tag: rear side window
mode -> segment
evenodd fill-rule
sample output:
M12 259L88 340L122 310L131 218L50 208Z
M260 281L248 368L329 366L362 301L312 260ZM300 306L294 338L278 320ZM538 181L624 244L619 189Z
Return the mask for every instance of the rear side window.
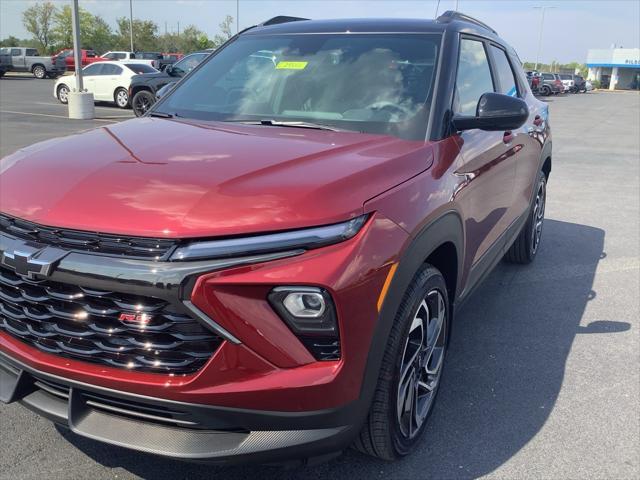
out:
M11 55L14 56L20 56L22 55L22 51L19 49L11 49Z
M518 92L514 75L509 61L506 55L506 52L499 48L492 45L491 48L495 63L497 77L499 80L499 93L511 96L518 96Z
M101 75L120 75L122 72L122 68L116 65L110 64L103 64L102 67Z
M98 63L87 66L83 70L83 74L86 76L91 76L100 75L103 65L99 63Z
M37 50L35 49L26 49L26 56L38 56L39 54Z
M553 74L542 74L542 77L546 80L555 80L555 78Z
M479 41L462 38L460 46L460 52L456 82L456 89L454 103L454 112L466 115L475 115L478 102L482 94L494 91L493 83L487 55L483 43Z
M126 67L131 70L137 74L150 73L154 73L158 71L154 68L146 64L126 64Z

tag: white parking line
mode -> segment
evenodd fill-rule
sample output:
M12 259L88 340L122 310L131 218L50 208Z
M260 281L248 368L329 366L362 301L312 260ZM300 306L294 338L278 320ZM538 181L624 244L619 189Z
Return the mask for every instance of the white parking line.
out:
M0 110L0 113L18 114L23 115L39 116L56 118L69 119L69 117L67 116L56 115L37 113L23 112L4 110ZM117 123L117 120L110 120L106 118L94 118L93 121L97 121L113 123ZM130 117L107 117L110 118L132 118Z

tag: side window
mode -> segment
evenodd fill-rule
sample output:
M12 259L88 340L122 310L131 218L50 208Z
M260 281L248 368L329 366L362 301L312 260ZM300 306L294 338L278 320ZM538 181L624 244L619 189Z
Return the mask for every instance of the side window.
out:
M11 50L11 56L21 56L22 54L21 50L19 49L14 49L16 48L12 49Z
M460 44L460 51L456 81L456 89L454 99L454 112L465 115L475 115L477 104L482 94L494 91L493 82L485 48L483 43L479 41L463 38Z
M37 50L35 49L27 49L26 52L26 56L37 56L39 55Z
M90 65L83 70L83 74L86 76L93 76L100 75L100 72L102 68L102 64L92 64L94 65Z
M512 96L518 96L518 91L513 72L505 51L497 47L492 45L491 48L495 63L497 76L500 85L499 92L500 93Z
M110 53L103 55L103 58L110 59L112 59L116 58L116 54L114 53Z

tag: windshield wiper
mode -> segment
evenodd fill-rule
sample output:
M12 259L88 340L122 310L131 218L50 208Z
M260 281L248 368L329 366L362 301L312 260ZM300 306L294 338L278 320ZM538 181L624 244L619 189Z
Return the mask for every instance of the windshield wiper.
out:
M172 118L175 116L173 114L157 111L152 111L148 113L148 116L154 117L165 118Z
M279 126L277 127L305 128L333 131L344 131L344 130L326 125L303 121L281 121L269 119L263 120L228 120L229 122L240 123L250 125Z

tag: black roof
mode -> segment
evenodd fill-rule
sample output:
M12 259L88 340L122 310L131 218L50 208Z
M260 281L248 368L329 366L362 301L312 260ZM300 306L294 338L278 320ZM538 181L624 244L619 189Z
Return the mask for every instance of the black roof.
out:
M450 30L471 33L479 33L490 36L497 36L495 30L478 20L460 13L448 11L444 13L436 19L365 18L321 20L312 20L300 18L280 16L269 20L256 27L247 30L246 34L276 34L332 33L439 33Z

